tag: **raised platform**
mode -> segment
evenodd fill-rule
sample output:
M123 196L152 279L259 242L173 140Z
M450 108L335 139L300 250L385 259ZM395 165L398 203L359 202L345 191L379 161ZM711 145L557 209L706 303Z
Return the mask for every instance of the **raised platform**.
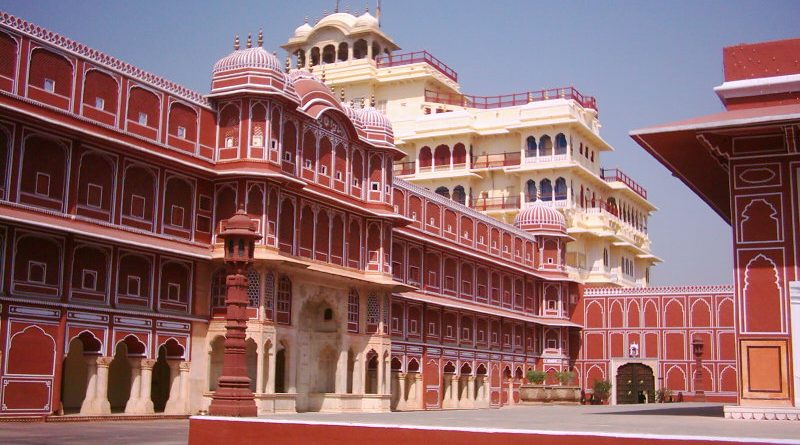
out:
M545 443L558 445L655 443L662 444L764 444L769 443L800 444L800 425L793 422L749 422L724 419L722 404L683 403L616 406L521 406L499 409L426 411L414 412L326 414L310 413L243 419L196 416L190 419L189 445L216 444L233 438L248 443L263 443L277 437L285 444L420 443L488 445Z
M771 407L734 406L733 406L724 406L724 416L729 419L745 420L788 421L800 422L800 409L792 407L779 407L775 408Z

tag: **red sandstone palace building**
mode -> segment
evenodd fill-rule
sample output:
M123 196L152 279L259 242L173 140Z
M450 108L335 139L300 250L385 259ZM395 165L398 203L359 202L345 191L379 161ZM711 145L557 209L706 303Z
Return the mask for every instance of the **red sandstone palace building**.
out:
M242 206L259 230L254 266L248 272L247 365L259 412L474 408L516 403L527 370L573 370L584 389L600 378L615 381L621 367L635 364L651 378L647 392L665 386L690 398L699 389L710 399L736 401L738 384L734 289L723 287L585 289L570 279L564 264L568 236L563 215L551 207L532 205L517 216L515 225L507 225L419 186L393 178L393 164L404 156L394 145L391 122L371 105L339 102L318 70L291 69L250 39L213 65L211 93L199 94L9 14L0 13L0 285L0 415L103 414L195 413L207 409L221 371L224 322L225 275L219 224ZM695 386L691 340L700 335L706 343L700 388ZM789 332L785 320L776 331Z

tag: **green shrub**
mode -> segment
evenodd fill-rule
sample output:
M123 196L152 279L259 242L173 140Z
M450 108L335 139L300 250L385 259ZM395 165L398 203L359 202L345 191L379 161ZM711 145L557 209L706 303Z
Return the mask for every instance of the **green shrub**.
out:
M558 371L560 372L556 372L556 377L562 386L566 386L572 383L574 379L575 375L573 372L569 371Z
M609 380L595 380L593 384L594 395L601 400L606 400L610 395L612 384Z
M544 381L546 377L546 373L543 371L533 370L529 370L526 375L528 381L534 384L541 385Z
M671 401L672 395L673 397L673 392L671 389L665 388L660 388L656 393L656 402L659 403L663 403Z

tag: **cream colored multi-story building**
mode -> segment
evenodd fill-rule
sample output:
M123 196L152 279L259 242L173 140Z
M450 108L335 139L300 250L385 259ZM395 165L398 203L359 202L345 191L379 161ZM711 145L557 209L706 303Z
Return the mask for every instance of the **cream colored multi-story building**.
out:
M661 260L652 254L647 229L648 217L657 208L648 201L647 191L618 169L601 168L601 155L614 149L601 137L596 100L571 87L486 97L468 95L461 93L457 73L426 51L395 53L399 48L380 28L379 18L366 12L362 14L338 13L327 15L313 25L304 22L283 47L292 57L288 64L310 67L346 101L356 105L372 102L389 117L393 125L396 145L408 155L405 160L395 164L395 175L508 223L512 223L517 213L538 200L563 212L573 241L569 243L566 259L571 276L588 285L646 286L649 281L649 268Z

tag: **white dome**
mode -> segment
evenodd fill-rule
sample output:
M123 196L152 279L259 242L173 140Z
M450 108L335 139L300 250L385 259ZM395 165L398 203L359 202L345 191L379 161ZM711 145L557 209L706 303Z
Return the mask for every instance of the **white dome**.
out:
M295 29L294 34L295 37L300 37L308 35L313 29L307 22Z
M378 27L378 19L372 15L368 12L365 13L358 17L355 22L355 26L360 27L364 26L367 27Z
M214 74L227 71L246 68L256 68L273 70L282 73L282 68L278 58L261 47L251 48L236 50L215 63L212 72Z
M347 28L351 28L355 25L357 20L356 17L349 13L335 13L324 16L316 25L315 23L315 28L327 25L331 25L338 24L343 25Z

